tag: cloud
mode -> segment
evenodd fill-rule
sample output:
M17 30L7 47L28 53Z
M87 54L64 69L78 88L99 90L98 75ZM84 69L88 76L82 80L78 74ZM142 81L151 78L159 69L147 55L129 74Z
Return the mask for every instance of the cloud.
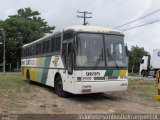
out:
M6 19L8 15L11 15L16 14L16 11L21 8L30 7L34 10L36 10L40 12L41 13L41 17L48 21L49 25L54 26L54 25L59 29L69 25L77 24L81 24L83 23L83 19L79 19L75 16L77 16L77 10L81 10L82 11L87 10L92 12L92 19L87 19L87 20L90 24L91 25L95 25L109 27L114 27L122 24L149 13L159 8L160 1L158 0L44 0L3 0L2 2L1 0L0 13L0 19L4 20L5 19ZM141 47L143 47L148 51L152 51L152 49L158 48L160 43L159 40L160 36L159 32L160 24L158 23L154 25L151 25L140 28L128 31L124 32L126 37L125 38L125 42L128 44L129 48L133 45L137 45ZM159 13L155 15L147 18L134 24L123 27L125 28L129 27L148 22L150 20L160 18L160 13Z

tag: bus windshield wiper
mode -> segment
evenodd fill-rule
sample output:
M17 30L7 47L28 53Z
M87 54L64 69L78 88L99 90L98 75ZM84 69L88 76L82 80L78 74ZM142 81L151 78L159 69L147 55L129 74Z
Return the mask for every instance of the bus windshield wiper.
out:
M98 58L95 65L92 67L95 68L99 65L102 60L103 63L103 50L102 48L102 53Z
M119 68L119 66L115 60L113 60L113 61L116 66L116 68Z
M109 55L109 51L107 47L107 53L108 59L109 59L113 61L117 69L119 66L115 60L113 59L112 58L110 53Z
M100 63L102 59L103 58L99 57L96 62L96 64L91 68L96 68Z

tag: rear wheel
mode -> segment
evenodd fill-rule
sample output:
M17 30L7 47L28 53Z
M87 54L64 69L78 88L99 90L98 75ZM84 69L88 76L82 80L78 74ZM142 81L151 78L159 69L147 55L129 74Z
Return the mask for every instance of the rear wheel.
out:
M69 93L63 90L63 85L62 80L60 76L58 76L55 81L55 90L58 96L66 98L67 97L69 97Z
M30 75L29 71L27 69L26 77L27 83L30 84L31 84Z

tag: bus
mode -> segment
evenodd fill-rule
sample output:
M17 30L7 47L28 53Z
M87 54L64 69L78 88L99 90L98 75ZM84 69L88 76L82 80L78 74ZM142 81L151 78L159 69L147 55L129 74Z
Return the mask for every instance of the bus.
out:
M50 35L44 37L33 42L26 44L22 47L21 72L28 82L35 81L42 84L53 87L55 88L56 94L61 97L66 97L70 94L82 94L97 93L119 91L123 91L127 90L128 82L127 77L128 73L127 66L127 61L126 48L124 44L124 34L120 31L103 27L91 26L76 25L74 26L67 27L59 31L55 32Z

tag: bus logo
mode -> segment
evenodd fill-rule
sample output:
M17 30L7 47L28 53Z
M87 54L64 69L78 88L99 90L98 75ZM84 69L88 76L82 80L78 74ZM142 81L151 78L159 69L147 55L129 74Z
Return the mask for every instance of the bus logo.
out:
M59 58L55 58L53 62L54 66L57 67L58 66L58 62Z

